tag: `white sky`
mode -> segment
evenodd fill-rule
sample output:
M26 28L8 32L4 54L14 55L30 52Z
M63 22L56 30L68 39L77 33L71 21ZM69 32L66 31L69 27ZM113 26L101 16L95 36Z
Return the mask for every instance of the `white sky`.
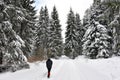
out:
M34 0L36 1L35 5L37 10L38 10L38 15L39 13L39 9L40 11L41 6L45 6L45 4L48 8L50 16L51 15L51 11L52 11L54 5L55 5L59 14L60 23L62 26L62 30L63 30L62 34L63 38L65 37L64 32L65 34L65 30L67 18L67 14L69 13L71 7L75 14L76 12L80 14L81 20L83 18L85 10L90 7L90 6L93 2L93 0Z

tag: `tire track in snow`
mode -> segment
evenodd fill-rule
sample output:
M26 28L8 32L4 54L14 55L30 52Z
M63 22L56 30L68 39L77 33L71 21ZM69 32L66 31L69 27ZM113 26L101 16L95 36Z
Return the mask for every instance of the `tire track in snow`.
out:
M78 69L78 74L83 75L85 77L83 78L87 78L84 80L111 80L111 78L110 77L103 74L98 71L94 68L84 63L81 63L81 64L78 62L74 61L76 66L76 69ZM81 73L82 73L83 74L81 74Z
M57 71L55 71L59 73L55 74L55 76L54 76L49 80L87 80L82 77L81 78L77 72L78 72L78 71L73 61L74 60L64 60L64 63L58 68L60 68L59 72Z

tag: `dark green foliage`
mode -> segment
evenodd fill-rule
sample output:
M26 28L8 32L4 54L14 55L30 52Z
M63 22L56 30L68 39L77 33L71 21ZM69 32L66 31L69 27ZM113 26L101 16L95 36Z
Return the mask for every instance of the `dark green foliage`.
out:
M25 41L25 47L23 47L24 54L28 57L29 56L34 52L35 37L35 35L36 25L35 27L36 21L35 23L36 19L36 15L35 17L36 12L35 7L32 6L32 4L36 1L32 0L21 0L22 9L23 8L27 11L25 12L26 14L25 15L26 21L22 22L21 25L21 29L19 30L21 30L20 34L21 38Z
M35 15L36 11L34 9L36 8L32 6L32 5L34 1L32 0L33 1L29 0L8 0L10 1L4 0L7 2L5 2L6 4L11 6L12 7L8 7L6 12L7 12L8 15L11 15L9 17L11 24L12 22L13 28L17 34L18 35L25 41L25 47L22 47L23 50L25 55L28 57L32 52L34 47L34 43L35 33L34 33L36 28L35 25L35 19L36 19Z
M107 34L108 32L105 26L107 25L102 25L98 22L93 20L93 21L90 25L84 36L83 41L84 42L83 47L83 54L90 58L94 59L97 58L102 58L100 57L105 58L107 58L111 56L112 55L111 48L112 50L111 42L110 44L109 40L112 40L110 36Z
M85 27L87 30L84 36L85 37L86 35L86 41L84 42L83 49L83 54L85 54L91 58L97 58L102 57L106 58L111 56L113 53L113 47L112 49L113 41L113 37L112 39L113 34L110 28L110 25L109 25L113 19L113 16L112 15L114 14L112 10L111 12L111 8L110 8L106 5L102 4L104 3L98 3L100 4L95 4L88 10L84 19L85 22L84 23ZM101 37L97 37L97 35L95 36L94 34L100 34ZM105 43L107 43L106 46L103 46L106 44L101 43L102 40ZM101 47L104 47L105 50L102 50ZM100 31L99 29L101 26L101 30L102 30L104 31ZM83 41L85 40L83 37ZM95 26L94 27L94 28L91 27ZM98 40L97 42L95 41ZM105 29L102 29L103 28ZM104 36L105 35L107 36Z
M70 9L70 13L68 14L67 25L67 29L65 35L65 48L64 52L66 56L67 54L70 58L74 58L78 55L77 50L78 43L77 40L77 35L76 31L77 29L75 20L75 16L72 10L73 9ZM69 53L68 54L68 52L69 52Z
M76 14L75 19L76 17L75 22L76 20L76 24L77 30L76 28L77 39L78 45L77 46L77 50L76 50L79 55L83 54L82 53L82 40L84 33L83 25L82 25L79 14Z
M63 46L61 32L62 31L61 28L60 21L58 15L58 13L55 6L54 6L53 10L51 14L51 18L49 32L50 32L49 41L49 46L51 50L51 53L56 57L62 55L63 50L62 46Z
M35 29L34 24L36 24L32 21L35 21L35 15L31 15L32 9L35 13L34 8L33 8L29 6L28 8L22 6L21 1L22 0L2 0L5 2L0 3L0 21L0 54L1 56L0 61L3 66L3 67L8 66L13 71L24 68L28 68L30 66L27 64L26 57L23 55L25 54L29 55L32 51L33 43L35 41L33 37L34 35L34 31ZM32 2L30 2L30 5L32 5Z
M44 55L40 57L46 57L49 51L49 46L48 48L49 44L48 38L49 34L49 28L48 30L49 26L49 16L47 7L45 5L45 8L41 7L39 21L37 25L38 25L37 33L36 44L36 51L40 49L41 51L40 50L39 54L43 54Z
M104 2L103 0L102 5L106 6L106 13L104 13L108 16L106 17L107 19L108 24L107 22L108 26L109 24L109 28L108 29L112 32L113 46L113 52L116 56L117 55L120 53L120 48L118 46L120 42L120 37L119 39L120 33L119 29L120 30L119 26L120 24L120 15L119 17L120 13L119 14L120 6L120 1L118 0L110 0L112 1L107 0L105 1Z

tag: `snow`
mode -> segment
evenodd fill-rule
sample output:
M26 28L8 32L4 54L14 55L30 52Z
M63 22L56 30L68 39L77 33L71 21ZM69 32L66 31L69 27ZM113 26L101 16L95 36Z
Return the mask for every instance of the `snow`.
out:
M21 70L13 73L9 72L1 74L0 75L0 80L115 80L120 80L120 57L115 57L107 59L95 59L93 60L85 58L82 56L80 56L73 60L68 58L64 56L62 57L58 60L52 59L53 61L53 66L51 72L51 77L48 79L47 76L47 71L45 63L45 61L32 63L28 63L30 64L30 69Z
M17 38L19 42L17 43L19 43L19 47L21 47L21 46L25 47L25 43L17 34L16 37Z

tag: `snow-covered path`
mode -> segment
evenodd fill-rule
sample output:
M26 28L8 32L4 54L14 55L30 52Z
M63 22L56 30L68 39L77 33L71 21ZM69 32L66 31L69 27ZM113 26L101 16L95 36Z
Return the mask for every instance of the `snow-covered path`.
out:
M70 59L64 59L56 60L52 59L53 61L53 66L51 72L51 77L48 79L47 76L47 71L45 63L45 61L41 62L32 63L30 64L31 68L26 70L21 70L14 73L9 72L1 74L0 75L0 80L115 80L120 80L120 60L119 58L104 60L105 59L101 60L88 60L79 58L79 59L72 60ZM114 65L111 64L115 63L114 64Z
M54 64L53 68L54 70L50 73L52 73L51 78L48 80L111 80L109 77L104 75L91 67L87 65L86 65L83 63L80 64L74 60L61 60L60 64L62 65L58 66L58 68L56 71L57 66L56 68L56 64ZM45 77L43 80L47 80Z

